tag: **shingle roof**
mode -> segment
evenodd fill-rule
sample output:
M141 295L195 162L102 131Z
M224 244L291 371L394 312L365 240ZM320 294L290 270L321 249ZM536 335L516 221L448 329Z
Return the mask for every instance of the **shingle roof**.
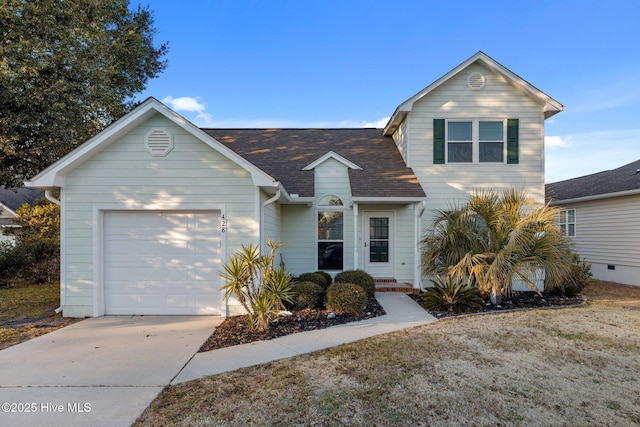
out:
M354 129L346 128L337 129L202 129L208 134L252 163L279 181L290 194L297 194L301 197L314 197L314 172L301 170L327 153L332 151L359 166L363 170L349 170L352 194L355 197L425 197L425 193L411 168L407 168L392 138L383 136L381 129L365 128Z
M33 205L40 199L44 199L44 191L39 189L27 188L20 188L15 191L10 189L6 189L4 186L0 186L0 204L1 204L15 212L19 208L25 203Z
M546 200L565 200L620 192L640 189L640 160L638 160L615 169L549 184L545 185Z

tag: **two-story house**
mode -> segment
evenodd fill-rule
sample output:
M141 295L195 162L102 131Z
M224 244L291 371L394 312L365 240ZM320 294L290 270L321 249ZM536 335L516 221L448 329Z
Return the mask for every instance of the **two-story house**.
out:
M235 302L222 300L220 270L229 256L243 244L257 244L265 248L267 239L284 243L277 257L292 274L321 270L332 273L361 268L378 278L421 286L420 241L432 220L432 211L466 199L472 189L513 186L526 189L543 203L544 199L544 120L562 110L563 106L480 51L396 108L385 129L200 129L154 99L150 99L32 179L28 185L60 193L62 232L61 302L65 316L98 316L106 314L236 314L239 308Z

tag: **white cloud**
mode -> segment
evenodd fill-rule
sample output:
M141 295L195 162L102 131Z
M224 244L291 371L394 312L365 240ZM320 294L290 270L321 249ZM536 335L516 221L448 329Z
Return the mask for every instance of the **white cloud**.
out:
M214 124L213 118L210 114L206 112L206 104L200 102L200 97L183 97L173 98L172 96L168 96L161 100L172 109L178 112L184 112L195 113L197 114L189 119L196 125L200 127L212 127Z
M559 137L550 137L555 139L555 146L547 145L545 156L545 182L555 182L600 172L616 168L634 161L640 159L640 128L637 129L607 130L581 133Z
M545 141L545 147L549 149L554 150L558 148L567 148L573 146L572 137L570 136L564 138L559 136L545 136L544 143Z

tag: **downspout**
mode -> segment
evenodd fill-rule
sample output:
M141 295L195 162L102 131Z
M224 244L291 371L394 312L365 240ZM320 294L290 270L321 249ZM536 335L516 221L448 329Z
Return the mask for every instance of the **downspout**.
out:
M358 263L358 239L357 241L358 233L358 203L353 203L352 209L353 209L354 233L353 237L354 239L354 256L353 269L356 270L359 268Z
M56 199L52 194L50 189L46 189L45 192L45 198L49 201L59 206L61 206L60 200Z
M277 187L275 195L269 199L263 202L260 214L260 243L261 251L265 249L266 241L266 237L264 232L265 216L265 210L267 206L275 202L279 199L281 195L280 184L279 182L274 182L274 187Z
M414 276L414 287L418 286L421 291L425 290L422 284L421 251L420 245L421 223L421 219L424 212L426 208L426 201L423 201L418 204L414 204L414 211L415 241Z
M61 206L60 200L56 199L52 194L50 189L46 189L45 192L45 198L49 201L53 203L58 206ZM61 304L65 297L64 290L62 286L60 292L61 293L60 298ZM59 314L62 310L62 305L61 305L60 306L53 311L57 314Z

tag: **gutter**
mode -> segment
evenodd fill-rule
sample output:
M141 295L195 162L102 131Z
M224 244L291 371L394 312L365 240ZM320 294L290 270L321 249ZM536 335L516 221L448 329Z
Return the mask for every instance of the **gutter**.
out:
M59 206L61 206L61 204L60 200L55 198L52 194L50 189L46 189L45 192L45 198L49 201Z
M633 190L629 190L611 193L607 193L595 195L579 197L575 198L567 199L556 199L551 201L550 205L556 206L560 206L564 204L571 203L576 203L597 200L619 197L635 195L640 194L640 189L635 189Z

